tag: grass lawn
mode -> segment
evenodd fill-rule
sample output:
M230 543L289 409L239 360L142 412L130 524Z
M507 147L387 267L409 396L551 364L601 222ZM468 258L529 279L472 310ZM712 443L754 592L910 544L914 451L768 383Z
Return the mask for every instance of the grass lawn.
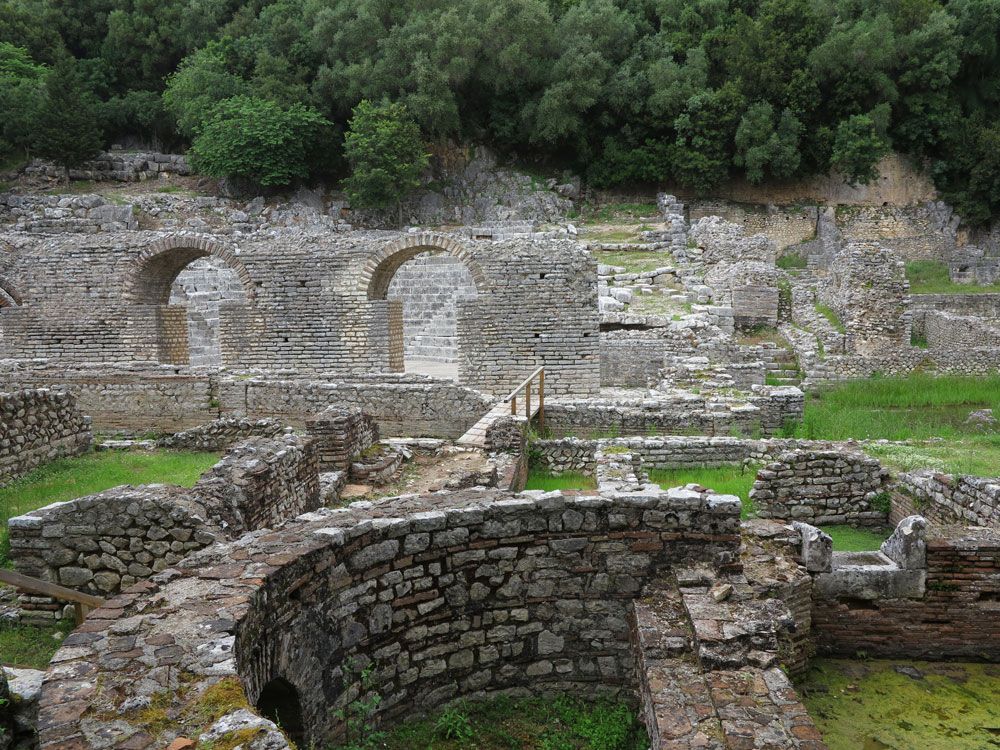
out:
M593 251L592 254L598 263L625 268L627 273L640 273L666 267L673 267L674 263L672 257L669 253L621 251Z
M835 440L856 439L922 440L931 438L972 439L977 441L993 437L984 435L964 423L970 411L992 407L1000 414L1000 376L983 377L935 376L916 374L905 378L875 378L853 381L819 390L807 398L803 420L794 430L794 437Z
M0 624L0 663L7 666L44 669L64 638L73 628L72 621L61 621L50 627L41 627L18 624Z
M880 460L883 464L899 471L909 471L917 469L932 469L943 473L990 477L1000 476L1000 435L993 434L954 440L927 442L903 445L895 444L881 445L877 444L866 446L865 452Z
M1000 284L984 285L959 284L951 281L947 264L939 261L911 261L906 263L906 274L910 284L910 292L914 294L959 294L1000 293Z
M201 474L216 463L219 457L216 453L160 451L112 451L90 452L78 457L61 459L38 468L8 485L0 488L0 520L4 526L0 530L0 563L5 562L7 541L6 520L54 502L70 500L124 484L170 483L185 486L193 486Z
M546 491L565 490L589 490L596 489L597 485L594 477L578 473L569 472L559 475L555 475L536 469L530 469L524 490L542 490Z
M887 529L858 528L846 525L821 526L821 530L830 535L833 541L833 547L834 551L854 552L878 550L883 542L889 535L891 531Z
M757 467L725 466L714 468L653 469L648 472L651 481L666 489L693 483L712 489L721 494L735 495L741 498L742 504L741 516L745 518L753 514L754 508L749 496L756 474Z
M408 721L393 729L378 746L393 750L645 750L649 743L644 729L637 720L635 712L624 703L590 702L561 696L554 699L529 698L519 699L500 697L478 702L460 702L434 713L425 719Z

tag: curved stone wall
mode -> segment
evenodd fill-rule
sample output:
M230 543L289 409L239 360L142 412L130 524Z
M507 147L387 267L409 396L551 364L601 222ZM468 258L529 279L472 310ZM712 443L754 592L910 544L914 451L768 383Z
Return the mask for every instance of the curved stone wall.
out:
M454 697L500 691L635 692L635 666L629 648L628 607L647 581L676 567L696 565L723 570L738 564L739 502L735 497L647 486L635 492L601 496L475 491L415 497L307 514L277 530L200 551L162 575L110 600L67 640L55 658L42 693L39 725L41 748L165 747L177 736L195 737L217 718L204 705L212 685L239 677L251 704L267 704L276 691L298 697L304 729L296 738L321 745L339 736L341 728L331 711L360 694L357 670L371 665L372 688L384 697L378 711L384 719L428 708ZM149 705L173 718L167 725L150 721Z

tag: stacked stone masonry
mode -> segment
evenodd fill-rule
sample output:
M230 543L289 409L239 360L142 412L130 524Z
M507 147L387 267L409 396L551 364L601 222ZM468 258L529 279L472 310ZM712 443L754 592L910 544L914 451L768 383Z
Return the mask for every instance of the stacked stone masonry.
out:
M276 526L289 518L320 507L316 454L309 439L288 436L274 439L255 438L235 447L190 490L167 485L123 486L67 502L53 504L9 520L11 557L17 572L104 597L176 564L193 551L219 540L236 538L248 531ZM48 598L22 595L20 604L28 619L50 619L61 616L61 608Z
M344 471L351 467L352 460L368 449L379 441L379 428L374 419L359 409L331 406L305 421L306 431L315 443L318 455L320 471Z
M885 526L888 510L888 473L877 460L860 453L806 450L785 452L758 471L750 496L760 517L799 521L815 525L844 524L867 526ZM880 494L884 498L885 509L876 508Z
M175 450L212 451L223 451L240 441L252 437L273 437L282 433L285 429L280 421L269 419L252 420L244 418L234 418L228 417L214 420L205 424L161 438L156 441L156 447Z
M90 419L82 414L73 395L69 393L44 389L27 389L6 393L0 392L0 487L38 466L58 458L77 455L89 449L92 441Z
M948 475L925 470L899 474L893 486L894 515L907 515L919 513L931 520L944 524L964 524L1000 529L1000 477L988 478L959 475Z

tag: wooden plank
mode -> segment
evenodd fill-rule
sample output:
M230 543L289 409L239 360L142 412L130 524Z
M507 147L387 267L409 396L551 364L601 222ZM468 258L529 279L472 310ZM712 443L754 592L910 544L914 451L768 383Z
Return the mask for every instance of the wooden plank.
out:
M80 604L92 609L102 606L105 602L102 598L81 592L46 581L28 576L6 569L0 569L0 582L8 584L33 593L51 597L62 600Z

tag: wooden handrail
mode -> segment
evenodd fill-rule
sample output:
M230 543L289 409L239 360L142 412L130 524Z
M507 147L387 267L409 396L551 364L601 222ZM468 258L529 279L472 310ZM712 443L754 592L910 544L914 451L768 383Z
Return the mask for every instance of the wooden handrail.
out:
M523 390L525 394L525 417L530 423L532 416L531 404L532 396L531 384L537 376L538 382L537 396L538 400L538 413L539 427L544 429L544 397L545 375L544 366L540 366L535 370L512 391L503 401L505 403L510 402L510 414L515 417L517 413L517 395Z
M503 399L503 402L508 402L514 398L521 390L537 376L541 373L544 373L544 366L540 366L537 368Z
M101 606L105 603L102 598L81 592L56 584L9 570L0 568L0 582L34 593L73 603L74 605L77 625L81 624L87 613L91 610Z

